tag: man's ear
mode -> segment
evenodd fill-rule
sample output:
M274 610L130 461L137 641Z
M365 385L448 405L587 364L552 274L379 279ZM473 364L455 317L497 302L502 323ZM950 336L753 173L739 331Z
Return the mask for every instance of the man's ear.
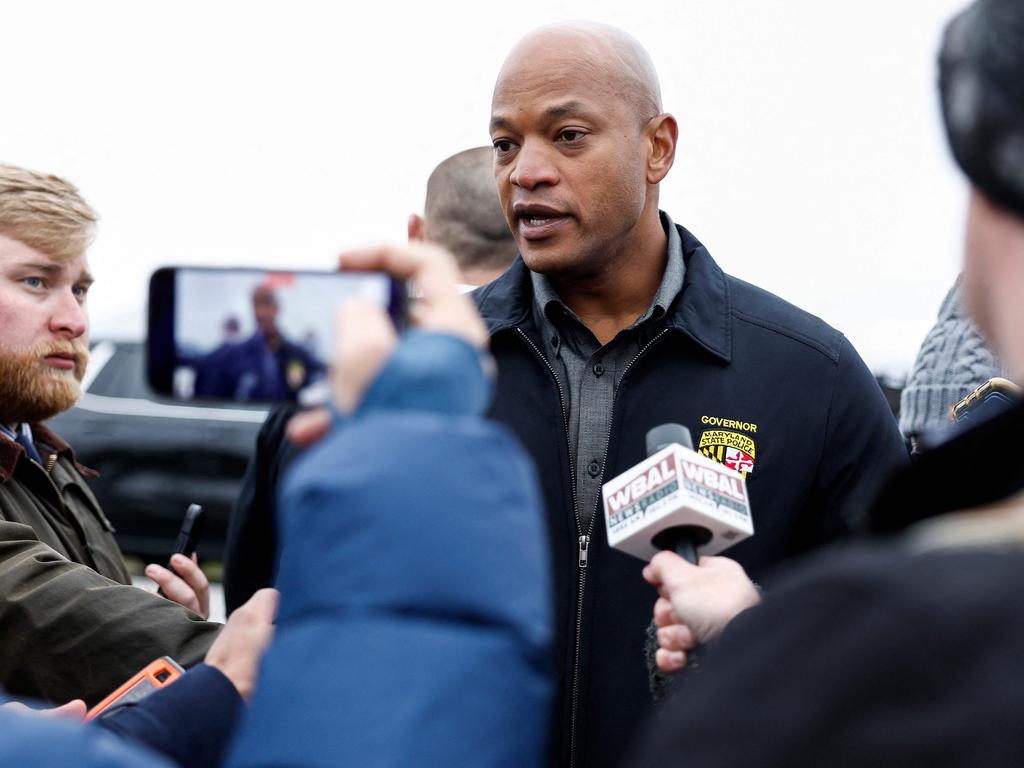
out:
M425 233L425 219L421 216L414 213L409 216L407 228L409 242L420 241L426 240Z
M647 180L649 184L658 184L667 174L673 165L678 135L678 126L674 117L669 114L661 114L651 120L645 128L645 138L648 143Z

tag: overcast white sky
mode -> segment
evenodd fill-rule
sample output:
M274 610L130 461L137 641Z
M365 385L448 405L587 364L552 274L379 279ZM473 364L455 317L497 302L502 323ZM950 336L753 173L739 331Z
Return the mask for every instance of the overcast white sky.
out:
M665 106L681 123L677 163L662 188L662 207L699 237L724 269L806 307L846 333L875 371L904 373L959 267L965 189L944 145L935 94L935 52L943 24L966 0L862 0L856 4L813 0L677 0L643 4L613 0L488 3L439 0L407 7L400 3L132 2L1 2L0 160L66 175L102 214L101 233L90 255L98 282L91 297L94 335L139 335L148 273L158 265L189 264L328 268L341 247L404 238L407 213L421 210L426 178L436 162L461 149L486 143L491 87L504 55L517 38L539 24L584 16L624 27L648 47L661 75Z

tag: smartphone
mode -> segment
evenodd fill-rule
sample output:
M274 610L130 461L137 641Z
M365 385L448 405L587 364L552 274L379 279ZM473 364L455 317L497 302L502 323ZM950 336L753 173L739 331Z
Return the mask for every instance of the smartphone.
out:
M974 424L985 420L1007 409L1019 401L1021 389L1016 384L1004 378L996 377L987 381L965 397L951 408L951 420L960 423Z
M111 715L120 708L134 703L178 679L184 673L184 669L169 656L165 656L150 663L87 712L85 720L90 720Z
M359 298L376 304L385 310L399 330L405 325L408 299L405 284L382 272L294 271L250 268L165 267L157 270L150 278L147 345L147 375L151 387L159 394L185 400L197 399L260 403L289 401L307 404L326 400L326 376L334 343L336 307L343 298Z
M206 516L202 506L194 503L187 508L175 545L174 553L183 555L190 558L195 552L204 527Z
M194 503L189 505L184 516L175 544L173 554L181 554L188 558L192 557L196 550L204 528L206 515L202 506ZM166 597L161 588L156 593L161 596ZM169 570L174 571L170 564L169 557L167 566Z

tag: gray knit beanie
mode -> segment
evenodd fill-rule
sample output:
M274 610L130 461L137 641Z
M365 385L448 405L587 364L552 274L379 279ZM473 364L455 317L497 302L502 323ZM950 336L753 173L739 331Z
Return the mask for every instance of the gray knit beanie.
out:
M919 350L912 370L901 395L900 428L905 436L918 435L939 430L949 425L950 407L992 377L1005 375L994 355L986 345L980 333L967 317L962 306L959 278L949 292L941 305L936 323L926 336Z
M1024 218L1024 0L977 0L948 24L939 56L939 85L944 120L951 148L957 162L974 185L996 203Z

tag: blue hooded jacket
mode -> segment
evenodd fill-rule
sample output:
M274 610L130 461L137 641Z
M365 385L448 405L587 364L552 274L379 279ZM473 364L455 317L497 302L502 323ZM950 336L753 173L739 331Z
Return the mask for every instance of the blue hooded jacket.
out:
M540 495L532 466L506 429L480 419L490 395L476 350L453 337L419 333L404 342L371 387L358 413L294 462L283 482L278 523L283 542L278 585L281 603L275 642L264 661L259 685L230 766L529 766L543 763L552 690L550 576Z

